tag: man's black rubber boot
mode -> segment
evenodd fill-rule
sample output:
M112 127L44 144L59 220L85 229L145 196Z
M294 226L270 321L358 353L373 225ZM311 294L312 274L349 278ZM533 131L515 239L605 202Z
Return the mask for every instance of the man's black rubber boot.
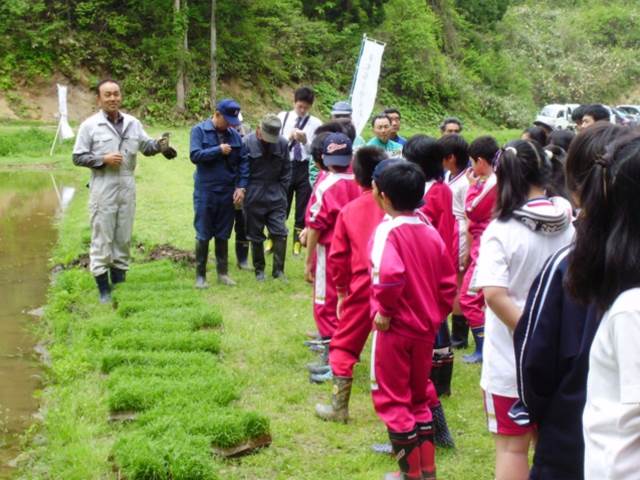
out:
M452 317L452 327L451 344L453 348L458 349L468 348L468 340L469 328L466 320L463 315L457 315L453 314Z
M284 270L286 254L286 248L287 236L272 236L273 248L272 247L273 257L272 276L275 278L284 278Z
M231 286L236 285L236 282L229 277L228 272L228 240L215 238L215 253L218 282L224 285Z
M251 242L252 257L253 265L257 281L265 281L264 271L265 267L265 255L264 246L263 242Z
M119 283L124 283L126 280L126 272L127 271L113 267L110 269L110 273L111 285L115 285Z
M208 284L206 282L206 269L208 257L209 241L201 240L196 240L195 252L196 262L196 282L195 286L199 289L208 288Z
M236 240L235 245L235 249L237 261L237 265L240 270L245 270L250 271L252 269L248 262L249 248L250 242L246 241L242 241Z
M111 302L111 288L109 282L109 276L107 272L95 277L95 279L99 293L99 300L101 304L107 304Z

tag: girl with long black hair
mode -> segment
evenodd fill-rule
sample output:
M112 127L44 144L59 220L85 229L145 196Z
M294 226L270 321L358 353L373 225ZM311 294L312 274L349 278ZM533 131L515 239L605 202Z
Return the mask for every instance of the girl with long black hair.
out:
M483 291L487 307L485 313L485 340L480 384L484 392L489 431L494 434L496 449L496 480L527 479L529 475L528 452L533 436L533 425L519 425L507 413L518 400L513 342L513 332L520 318L531 284L549 256L571 241L574 231L572 224L572 206L564 198L547 196L546 190L551 180L552 166L541 147L535 142L519 140L507 144L497 162L497 183L498 195L495 218L488 226L482 237L476 272L472 287Z
M581 303L594 305L603 315L590 349L586 402L583 415L583 426L585 446L584 465L584 479L627 479L637 477L640 470L640 334L640 175L640 133L636 132L615 142L608 153L597 160L585 183L583 201L584 217L578 225L576 245L570 257L568 276L568 289Z
M582 412L585 404L589 349L597 328L597 312L585 305L580 304L569 294L566 284L569 256L573 249L573 244L559 250L549 258L531 287L523 314L514 332L514 338L519 396L531 419L537 426L537 440L529 480L566 479L582 480L583 476L584 446L582 439ZM581 212L578 223L588 211L582 208L583 198L589 194L587 179L598 161L606 152L608 145L628 131L624 127L603 122L581 132L571 143L565 163L567 189L576 208Z

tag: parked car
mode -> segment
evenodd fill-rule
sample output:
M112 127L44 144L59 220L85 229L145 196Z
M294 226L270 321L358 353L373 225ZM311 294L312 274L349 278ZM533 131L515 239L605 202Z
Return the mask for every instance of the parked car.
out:
M575 129L575 124L571 118L572 111L580 105L578 104L549 104L544 107L537 116L535 121L544 123L551 126L555 129Z
M604 106L608 109L610 113L610 119L611 123L614 123L619 125L630 126L635 126L635 120L633 116L629 115L622 111L612 107L605 105Z
M633 116L636 122L640 121L640 105L617 105L616 108L622 112L626 113L625 114Z

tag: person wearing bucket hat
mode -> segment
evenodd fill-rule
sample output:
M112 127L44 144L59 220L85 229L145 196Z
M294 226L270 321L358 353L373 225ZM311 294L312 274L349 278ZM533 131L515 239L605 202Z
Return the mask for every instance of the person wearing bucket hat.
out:
M212 117L194 126L191 131L190 146L190 161L196 165L194 177L194 225L196 232L196 288L206 288L206 269L210 239L215 238L215 252L218 282L225 285L236 285L228 274L228 241L234 221L234 206L242 203L249 179L249 170L248 151L235 127L239 126L240 105L234 99L224 99L218 102Z
M249 157L250 181L244 201L244 212L246 220L247 238L251 243L253 263L257 281L264 281L265 257L264 243L265 237L262 230L266 227L272 242L273 263L272 274L273 278L284 278L284 269L286 249L286 241L288 233L286 225L287 192L291 178L291 166L287 140L280 135L281 121L276 115L268 114L262 120L255 132L245 137L244 141Z
M329 257L333 232L339 212L346 204L360 196L360 189L354 179L354 175L348 171L352 156L352 142L344 133L331 133L324 138L322 159L329 172L318 182L309 202L307 221L307 243L308 253L305 266L305 279L314 285L314 318L321 337L326 340L332 337L337 325L337 294L332 275L332 264Z
M352 118L353 110L351 104L347 101L339 101L334 104L332 108L331 115L332 120L350 121L353 125ZM356 136L353 141L353 147L354 151L366 144L365 140L361 136L356 133Z

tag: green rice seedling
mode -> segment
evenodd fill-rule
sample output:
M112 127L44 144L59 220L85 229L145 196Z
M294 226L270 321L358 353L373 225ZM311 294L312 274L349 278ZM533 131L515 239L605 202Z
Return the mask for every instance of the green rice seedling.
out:
M220 350L220 339L218 334L213 331L204 330L196 332L163 332L152 334L142 331L132 331L119 333L110 338L109 344L111 348L125 350L143 350L158 351L167 350L187 352L196 351L203 351L217 354Z
M159 438L152 438L141 432L135 431L123 435L115 443L113 449L113 455L116 465L127 479L132 480L169 480L168 466L165 459L165 439Z
M220 368L220 364L212 358L210 362L206 364L202 364L198 363L182 365L145 366L135 365L127 365L121 366L112 371L111 377L118 376L139 378L146 377L175 378L179 378L182 380L194 378L222 378L237 381L236 376L232 371Z
M175 428L171 433L158 437L151 437L140 432L127 433L116 442L113 449L113 458L123 475L130 480L214 480L218 478L215 473L215 465L211 457L207 438L189 435Z
M140 286L127 286L127 288L118 288L114 290L113 297L117 304L125 304L132 301L140 301L148 299L182 297L186 296L200 299L202 302L200 292L194 290L193 285L181 285L176 282L162 282L164 288L158 288L158 285L151 283Z
M188 403L190 398L205 398L216 405L226 405L238 398L237 386L230 380L221 376L217 378L197 378L193 377L182 380L178 378L136 377L120 377L115 381L109 379L108 383L109 387L108 404L111 412L134 411L141 412L165 401L170 401L177 406L175 411L179 411L181 405Z
M126 366L137 367L159 368L165 366L185 367L192 366L201 366L205 368L209 365L216 362L216 357L209 353L205 352L180 352L170 351L144 352L129 350L105 350L101 356L100 369L102 373L108 374L117 368Z
M249 412L229 407L222 407L203 400L187 404L177 411L171 403L161 404L145 412L137 418L137 424L151 436L163 435L177 428L183 429L192 435L203 436L209 439L210 444L218 447L225 448L236 446L250 439L256 438L269 433L269 421L266 417L255 412Z
M159 261L139 264L141 263L136 263L130 270L128 274L127 281L128 284L136 285L140 283L148 282L152 283L162 281L175 281L180 277L181 273L179 269L168 261Z
M103 340L120 332L134 331L139 332L147 332L151 334L154 332L162 333L173 332L189 332L193 330L192 324L187 321L155 318L151 315L136 315L122 319L118 317L104 320L99 322L93 322L87 329L87 333L90 338L99 340Z
M195 296L185 296L167 297L162 298L152 297L148 297L144 299L133 301L129 301L126 303L119 304L117 311L120 316L127 317L136 313L158 309L192 307L201 304L202 300Z
M140 312L129 317L134 321L139 319L142 320L148 317L160 320L187 322L192 330L196 330L204 328L214 328L219 327L222 323L222 316L217 308L207 305L196 305L191 307L169 308L160 308L149 311Z

